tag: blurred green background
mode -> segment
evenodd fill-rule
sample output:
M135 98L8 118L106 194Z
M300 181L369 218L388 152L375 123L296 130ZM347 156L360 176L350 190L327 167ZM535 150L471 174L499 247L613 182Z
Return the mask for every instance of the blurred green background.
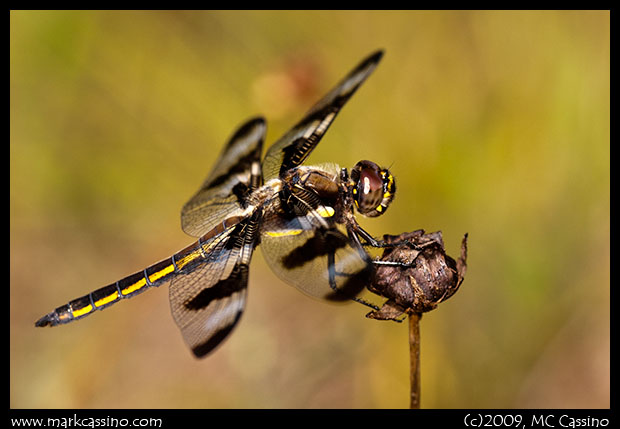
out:
M202 182L225 141L243 120L261 113L269 120L267 145L287 130L311 105L365 56L379 47L387 51L379 67L347 105L309 160L350 166L365 158L390 167L397 179L398 193L387 215L361 224L375 235L415 230L443 231L447 252L456 258L463 233L469 232L469 271L459 292L421 320L422 407L581 407L610 407L610 386L610 15L608 11L580 12L318 12L181 12L11 11L10 16L10 406L17 408L147 408L152 407L189 408L399 408L409 406L407 325L365 319L366 308L356 304L332 305L313 300L277 280L257 251L252 265L247 309L235 332L214 354L199 362L190 355L171 317L166 288L157 289L76 323L52 329L34 329L34 321L54 308L168 256L193 241L180 230L179 209Z

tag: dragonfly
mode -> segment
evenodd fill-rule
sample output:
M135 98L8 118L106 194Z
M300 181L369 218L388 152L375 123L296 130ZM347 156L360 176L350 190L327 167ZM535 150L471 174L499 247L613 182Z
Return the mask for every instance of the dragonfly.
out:
M62 325L83 318L123 300L168 283L172 316L180 329L185 342L195 356L201 358L212 352L231 332L240 320L246 304L249 268L253 252L259 245L268 264L278 277L311 296L330 301L357 301L375 308L359 297L373 271L373 262L365 247L382 247L383 243L375 239L358 224L355 213L372 218L384 214L396 194L395 180L389 170L367 160L360 161L350 171L332 163L305 167L304 162L319 142L345 104L375 69L383 56L380 49L365 58L307 112L305 116L269 148L260 162L267 123L263 117L252 118L239 127L226 144L209 175L198 190L181 209L182 230L198 240L173 255L144 269L60 306L34 323L38 327Z

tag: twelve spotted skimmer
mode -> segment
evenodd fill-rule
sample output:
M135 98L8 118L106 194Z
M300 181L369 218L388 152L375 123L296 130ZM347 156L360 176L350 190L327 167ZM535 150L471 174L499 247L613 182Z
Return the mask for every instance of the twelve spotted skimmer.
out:
M74 321L152 288L170 282L169 296L173 316L195 357L204 357L226 338L240 319L246 300L249 265L254 249L260 244L268 264L281 279L312 296L338 301L351 299L371 305L356 297L367 284L373 269L373 263L363 246L383 246L359 226L354 216L354 209L362 215L373 217L383 214L394 197L395 181L389 171L370 161L360 161L350 172L333 164L306 166L302 164L321 139L343 106L376 67L383 53L379 50L364 60L314 106L300 122L269 148L261 164L261 154L266 125L264 118L252 118L238 129L224 148L212 171L195 195L184 206L181 213L182 229L199 240L164 260L61 306L38 320L36 326L53 326Z

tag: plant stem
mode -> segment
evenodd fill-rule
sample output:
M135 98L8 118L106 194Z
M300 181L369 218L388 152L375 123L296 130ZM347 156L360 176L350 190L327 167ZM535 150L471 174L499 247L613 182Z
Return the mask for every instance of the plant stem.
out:
M420 339L419 322L422 316L422 313L410 313L408 317L409 321L409 337L410 359L410 409L420 409Z

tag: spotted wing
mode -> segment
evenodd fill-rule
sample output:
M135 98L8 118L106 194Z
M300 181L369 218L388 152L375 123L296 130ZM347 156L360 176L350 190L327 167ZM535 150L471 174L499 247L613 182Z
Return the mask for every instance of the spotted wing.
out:
M227 218L239 215L245 207L245 200L253 188L260 185L260 177L260 172L252 174L252 164L260 165L262 146L266 129L266 124L264 118L255 118L242 125L230 139L220 155L213 169L198 191L182 208L181 217L182 229L188 234L198 238L209 231L223 220Z
M256 210L252 216L242 220L237 224L223 227L223 231L216 229L216 233L208 234L198 242L197 246L189 248L175 256L178 271L171 284L169 294L173 318L181 330L185 341L196 357L204 357L214 349L232 330L240 318L244 308L246 299L249 264L256 242L260 210Z
M270 147L263 162L263 173L265 180L280 177L285 171L302 164L321 139L343 106L375 68L383 55L383 51L378 51L365 59L316 104L310 110L300 122Z
M265 259L276 275L289 284L312 296L333 301L341 301L353 298L363 290L372 271L371 259L362 249L353 247L349 238L330 218L334 213L331 207L319 206L303 215L289 216L275 214L264 220L261 229L261 246Z

